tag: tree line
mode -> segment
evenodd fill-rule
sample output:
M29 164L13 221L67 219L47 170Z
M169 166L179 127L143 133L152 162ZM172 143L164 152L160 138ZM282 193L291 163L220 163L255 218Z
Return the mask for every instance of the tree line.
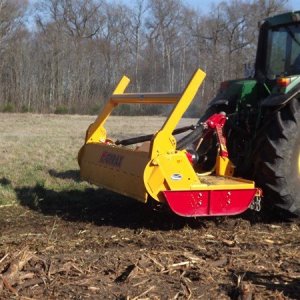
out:
M205 13L189 7L185 1L177 0L133 0L132 5L105 0L42 0L35 3L19 0L0 0L0 110L6 112L71 113L93 114L98 112L123 74L127 75L132 79L130 91L141 92L151 92L155 91L178 92L182 90L194 70L199 67L208 73L198 97L204 104L212 98L223 80L243 77L244 63L254 62L258 33L258 22L269 16L288 10L287 1L277 0L233 0L214 5ZM119 114L157 114L162 112L159 106L121 106ZM199 113L199 100L191 111L195 115Z

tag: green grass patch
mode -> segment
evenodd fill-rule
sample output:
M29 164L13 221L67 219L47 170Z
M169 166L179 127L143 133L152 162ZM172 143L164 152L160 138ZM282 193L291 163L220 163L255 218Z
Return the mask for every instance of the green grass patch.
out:
M37 207L40 203L50 206L54 203L69 203L69 201L88 201L91 191L99 189L80 180L79 169L77 162L77 154L84 141L85 132L89 125L95 120L95 116L61 115L13 114L0 113L1 120L0 125L0 205L7 205L19 203ZM132 137L155 132L163 122L165 118L157 117L121 117L113 116L108 121L106 126L109 137L116 138ZM184 122L190 124L197 122L192 120L187 120Z

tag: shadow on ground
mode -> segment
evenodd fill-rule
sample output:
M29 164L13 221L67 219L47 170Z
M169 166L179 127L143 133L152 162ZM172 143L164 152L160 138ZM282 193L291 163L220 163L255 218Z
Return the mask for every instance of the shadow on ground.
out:
M50 169L48 172L51 177L53 177L61 179L68 179L72 180L76 182L80 182L81 181L80 176L80 174L78 170L68 170L63 172L59 172L53 169Z
M266 272L256 272L246 271L240 274L242 279L240 283L236 286L231 285L226 285L221 284L222 288L227 291L231 299L243 299L248 300L253 299L263 299L259 297L257 298L255 288L256 286L263 287L267 290L274 293L274 297L267 299L288 299L299 299L300 291L300 279L293 279L279 275L273 274ZM232 277L233 281L237 281L237 275L235 271ZM277 293L277 297L275 296Z
M162 230L179 229L185 226L189 226L192 228L197 228L205 226L204 219L194 219L180 217L174 214L165 206L159 206L152 203L145 204L118 194L99 188L87 188L83 191L75 189L74 190L56 191L48 189L41 185L37 184L33 187L23 187L15 189L20 204L45 215L53 215L58 216L66 220L76 222L76 221L91 222L100 226L111 226L125 228L146 228L152 230Z
M285 278L280 275L272 274L265 273L247 272L243 280L247 280L252 283L252 284L261 286L265 286L267 290L271 291L276 292L276 291L283 292L285 296L294 299L299 299L300 291L300 280L299 278L295 278L291 280L290 278L288 279ZM288 278L288 274L287 272L287 276Z
M221 223L226 223L226 226L233 226L241 218L248 221L253 224L258 223L267 223L282 222L282 219L276 217L272 214L267 215L255 212L249 210L242 215L228 218L224 217L202 218L188 218L180 217L171 212L167 206L154 204L152 200L146 205L130 198L99 188L87 188L84 190L75 189L71 190L59 191L50 190L39 184L34 187L23 187L15 189L20 204L47 215L56 215L70 221L78 221L91 222L97 225L103 226L104 225L125 228L145 228L153 230L162 230L179 229L185 226L193 228L206 227L208 220L217 225ZM63 172L58 172L54 170L49 170L49 174L53 177L80 182L79 170L70 170Z
M8 186L11 185L11 181L5 177L2 177L0 180L0 185L4 186Z

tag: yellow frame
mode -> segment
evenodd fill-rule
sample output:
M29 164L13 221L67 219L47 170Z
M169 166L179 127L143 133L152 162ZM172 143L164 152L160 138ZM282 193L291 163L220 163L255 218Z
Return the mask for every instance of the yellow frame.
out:
M80 166L82 179L117 192L134 198L143 202L147 201L149 195L160 202L165 202L162 192L168 190L216 190L249 189L254 188L254 182L225 176L232 176L232 168L229 160L218 156L216 174L222 176L198 176L187 158L185 150L176 150L176 140L172 133L193 100L206 75L202 70L197 69L182 94L152 93L140 94L124 93L130 81L125 75L120 81L109 100L95 121L87 130L85 144L79 152L78 159ZM154 136L150 144L150 149L146 152L118 146L114 144L106 143L107 139L106 131L104 126L106 121L116 107L122 103L143 104L175 104L173 109L159 131ZM111 160L101 159L109 153ZM115 161L121 163L114 166Z
M196 94L206 75L202 70L198 69L192 77L186 88L182 94L158 93L146 93L142 94L124 93L130 82L130 78L123 76L106 105L93 124L89 127L86 139L86 143L105 142L106 138L106 132L104 125L106 121L116 107L120 104L176 104L169 116L155 137L152 149L152 158L158 154L166 151L175 150L176 146L176 141L172 134L177 125L185 112L190 105Z

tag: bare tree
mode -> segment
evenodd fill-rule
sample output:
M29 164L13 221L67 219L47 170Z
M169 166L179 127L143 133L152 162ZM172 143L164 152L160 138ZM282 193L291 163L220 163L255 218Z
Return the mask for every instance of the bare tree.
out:
M96 113L107 99L116 83L123 74L129 75L133 79L135 90L154 91L180 91L193 71L199 66L207 72L207 77L201 90L200 99L204 104L213 97L221 81L241 77L243 73L243 63L254 60L257 41L257 23L264 18L285 10L287 1L271 0L231 0L212 6L209 13L203 14L187 6L183 0L135 0L132 6L105 0L42 0L37 2L35 10L26 10L29 6L25 0L0 0L0 110L67 113L65 112ZM139 108L145 114L162 113L157 107L148 106ZM135 107L126 107L118 113L140 113ZM36 21L35 27L31 22L25 26L25 15ZM193 111L198 112L194 107Z
M17 0L0 0L0 51L3 51L8 44L10 40L14 38L17 33L19 29L23 24L23 19L26 7L27 7L27 1Z

